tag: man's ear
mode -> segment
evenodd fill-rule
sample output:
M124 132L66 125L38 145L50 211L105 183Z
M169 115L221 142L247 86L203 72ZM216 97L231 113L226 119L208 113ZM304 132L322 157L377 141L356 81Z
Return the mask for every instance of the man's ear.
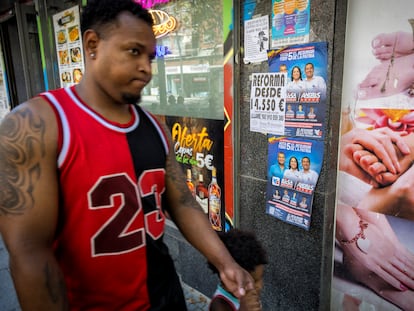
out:
M83 43L86 56L87 55L95 55L96 57L97 48L99 41L100 40L98 35L95 30L89 29L85 31L83 35Z

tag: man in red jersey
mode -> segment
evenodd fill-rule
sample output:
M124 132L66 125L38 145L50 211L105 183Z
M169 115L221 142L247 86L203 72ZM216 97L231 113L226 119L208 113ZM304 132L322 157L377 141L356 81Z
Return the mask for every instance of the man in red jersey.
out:
M175 160L170 137L155 117L137 105L142 90L151 78L151 62L155 55L156 40L152 31L152 19L150 14L132 0L89 0L82 14L82 34L86 68L80 83L75 86L46 92L20 105L5 117L0 126L0 230L10 255L10 268L22 310L186 310L181 287L171 258L163 241L165 217L166 211L188 241L216 266L225 285L237 298L253 288L253 281L249 274L236 263L212 229L207 219L188 189L181 168Z

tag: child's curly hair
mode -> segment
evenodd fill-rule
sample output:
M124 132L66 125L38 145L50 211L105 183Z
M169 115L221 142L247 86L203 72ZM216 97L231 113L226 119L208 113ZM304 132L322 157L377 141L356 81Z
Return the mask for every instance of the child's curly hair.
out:
M225 245L232 256L237 263L243 268L249 272L253 272L258 265L264 264L268 263L267 259L267 255L265 250L257 239L254 233L237 229L232 229L226 232L218 232L219 237ZM218 271L214 265L208 262L208 266L213 272L218 274Z

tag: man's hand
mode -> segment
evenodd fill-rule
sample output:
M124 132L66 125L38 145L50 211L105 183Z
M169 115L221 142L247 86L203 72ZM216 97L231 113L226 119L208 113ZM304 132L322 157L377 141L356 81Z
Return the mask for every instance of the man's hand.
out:
M254 283L253 279L249 273L245 270L240 267L236 262L228 265L223 268L220 272L220 276L221 280L227 289L236 297L240 299L245 296L248 291L254 290Z

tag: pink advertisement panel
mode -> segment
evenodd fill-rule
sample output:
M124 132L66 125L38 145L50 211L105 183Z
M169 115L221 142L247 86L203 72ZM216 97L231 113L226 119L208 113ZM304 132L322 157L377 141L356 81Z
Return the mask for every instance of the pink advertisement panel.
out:
M334 267L332 282L332 310L413 310L414 302L414 191L414 169L412 165L414 157L414 2L410 0L389 1L383 0L349 0L348 5L342 101L342 116L337 189Z

